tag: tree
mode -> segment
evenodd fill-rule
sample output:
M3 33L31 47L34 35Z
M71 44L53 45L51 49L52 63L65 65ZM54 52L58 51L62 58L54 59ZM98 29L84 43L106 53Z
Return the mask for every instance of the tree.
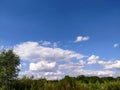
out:
M19 67L18 67L20 63L19 55L18 57L16 54L12 51L14 50L9 49L11 50L5 50L5 49L1 51L0 54L0 87L5 87L6 89L4 90L8 89L6 90L10 90L9 89L13 81L17 78L19 70Z

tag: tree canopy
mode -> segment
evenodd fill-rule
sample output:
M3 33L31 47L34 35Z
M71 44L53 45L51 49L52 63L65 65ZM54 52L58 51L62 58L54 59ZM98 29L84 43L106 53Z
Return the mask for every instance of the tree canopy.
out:
M4 50L6 49L2 50L1 49L0 56L0 87L4 87L3 86L8 88L13 81L14 80L17 78L19 70L20 70L18 66L19 66L20 62L19 56L18 56L14 53L12 49L8 50Z

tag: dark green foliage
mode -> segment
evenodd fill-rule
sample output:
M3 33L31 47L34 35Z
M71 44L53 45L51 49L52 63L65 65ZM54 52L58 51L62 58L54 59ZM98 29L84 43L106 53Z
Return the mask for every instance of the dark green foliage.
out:
M9 90L14 82L13 81L17 78L19 69L18 68L19 63L20 64L19 60L20 61L18 56L12 52L14 51L12 50L2 50L0 53L0 88L2 88L4 90Z
M104 77L100 78L95 76L88 77L84 76L80 76L76 77L65 76L63 79L59 80L54 80L38 79L36 80L32 78L23 77L22 79L18 80L17 79L13 86L14 88L14 90L120 90L120 79L118 78L112 78L112 80L108 77ZM87 80L87 84L86 82Z

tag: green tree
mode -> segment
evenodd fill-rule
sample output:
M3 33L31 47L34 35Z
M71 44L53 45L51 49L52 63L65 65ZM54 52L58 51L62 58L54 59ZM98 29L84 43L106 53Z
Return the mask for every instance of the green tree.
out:
M18 57L16 54L12 51L14 50L2 50L0 53L0 87L3 88L4 86L4 90L7 90L5 89L9 90L11 87L9 86L13 86L11 85L16 78L17 78L19 70L19 67L18 67L20 63L19 55Z

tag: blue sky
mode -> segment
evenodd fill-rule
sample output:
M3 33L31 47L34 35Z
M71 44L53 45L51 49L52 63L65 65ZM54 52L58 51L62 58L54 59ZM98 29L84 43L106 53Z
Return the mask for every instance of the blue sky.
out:
M113 67L112 70L108 70L115 72L113 68L120 68L120 67L115 67L115 65L119 65L120 55L119 57L120 49L119 45L120 41L119 39L120 37L120 24L119 26L120 20L120 7L119 3L120 3L118 0L11 0L13 1L7 0L0 0L0 45L5 47L9 47L18 48L16 52L20 54L22 61L20 61L24 63L24 67L22 67L23 74L25 74L25 71L31 73L36 71L38 73L43 72L44 77L44 73L48 73L48 71L55 74L56 73L60 72L66 74L65 70L62 70L58 68L60 63L65 64L63 61L58 61L40 60L34 62L30 60L26 60L25 56L23 57L19 52L25 53L19 45L27 46L33 48L34 46L34 49L39 47L44 46L43 48L49 48L57 50L57 48L61 49L67 53L65 50L73 51L77 54L81 54L86 56L86 58L82 58L82 57L78 59L78 57L70 58L68 58L74 62L66 62L66 65L76 66L76 68L78 68L75 61L79 60L77 61L83 60L85 64L84 63L84 68L82 66L81 71L83 73L84 69L88 70L94 70L94 68L96 68L100 70L103 70L106 66L105 65L113 64L115 64L110 67ZM38 70L39 68L30 71L30 65L36 67L41 65L41 63L45 63L45 67L49 67L51 63L54 67L55 65L54 69L57 69L56 72L52 72L51 70L45 71L46 68L42 70ZM96 62L92 63L93 65L88 64L89 60L87 59L91 57L95 59L93 61L97 60ZM78 40L78 42L75 42L79 36L81 38L89 37L89 39L85 40ZM100 63L100 61L105 61L103 67ZM77 62L78 66L81 62ZM85 74L90 71L85 71ZM32 45L36 43L38 45ZM96 73L97 73L101 71L96 71ZM49 45L44 45L45 43ZM100 57L96 59L97 56ZM113 63L108 63L111 61ZM26 67L25 63L27 63ZM34 63L34 65L32 64L30 63ZM55 57L51 57L54 58L55 60ZM27 49L30 50L30 48ZM31 57L28 58L31 59ZM51 69L53 69L52 66ZM38 52L41 50L37 51ZM48 76L49 78L49 73Z

